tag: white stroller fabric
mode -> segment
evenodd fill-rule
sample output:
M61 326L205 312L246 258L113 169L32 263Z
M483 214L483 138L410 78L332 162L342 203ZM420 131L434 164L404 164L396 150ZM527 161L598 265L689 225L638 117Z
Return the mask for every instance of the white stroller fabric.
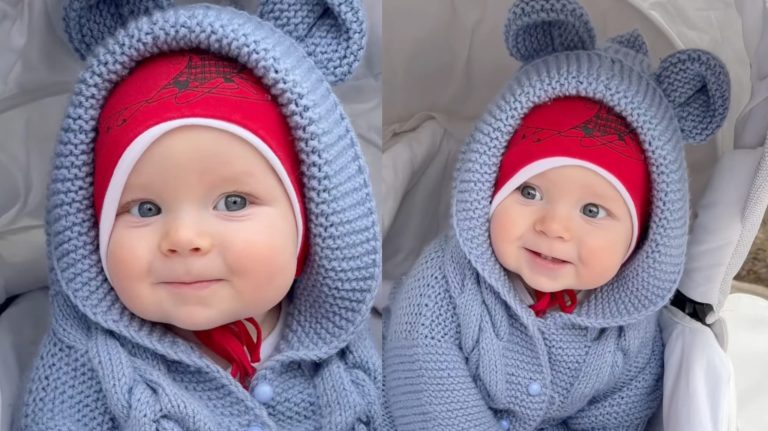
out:
M0 6L0 303L25 292L8 306L6 301L0 310L7 307L0 315L0 430L5 431L9 429L18 394L23 385L24 377L49 322L47 290L47 267L45 257L43 218L48 173L58 126L61 120L80 65L63 38L60 7L56 1L2 1Z
M12 415L19 409L18 398L41 339L49 324L49 308L46 285L48 275L43 220L49 171L56 137L75 82L82 65L68 44L63 28L62 13L63 2L59 0L0 0L0 305L0 361L0 431L10 430ZM377 186L381 168L381 67L380 63L381 29L381 5L378 0L363 0L368 20L368 36L365 56L353 76L346 82L334 88L353 124L372 176L375 198L381 200L381 188ZM258 7L259 0L221 0L213 3L232 5L250 11ZM179 4L200 3L194 0L180 0Z
M731 112L719 134L707 145L689 148L686 154L690 171L694 231L682 290L690 297L713 306L706 326L670 306L661 317L665 340L665 400L650 428L657 430L734 430L738 420L741 430L764 429L764 423L736 416L736 385L730 359L723 350L726 342L724 322L717 318L730 290L731 280L742 263L758 229L768 193L764 188L766 167L762 161L764 133L761 142L734 147L733 138L738 115L750 98L750 57L756 44L746 49L745 35L760 34L768 19L743 30L740 14L748 0L737 4L728 0L682 1L624 0L618 1L582 0L598 30L598 41L636 27L645 35L653 58L658 59L678 48L697 47L715 52L729 67L732 85ZM409 269L425 245L448 227L452 175L457 153L473 124L517 67L505 50L501 36L503 23L512 0L482 0L463 2L389 0L384 5L385 22L397 22L397 32L384 32L383 62L384 74L384 149L382 182L387 194L381 211L384 236L384 284L377 298L377 307L385 307L391 285ZM744 394L764 404L768 403L768 392L765 385L760 393ZM763 345L763 358L768 354L768 344ZM763 327L768 330L768 316Z
M721 156L706 193L697 206L688 253L692 258L687 260L686 273L679 289L696 301L713 305L713 309L706 319L710 324L716 321L730 291L732 281L747 255L759 227L768 201L768 177L766 148L768 127L768 57L763 53L768 52L768 7L765 1L735 0L734 5L739 15L745 52L750 60L748 64L749 78L743 82L751 82L750 96L742 110L730 112L729 121L735 120L736 127L720 147ZM733 45L722 45L729 48Z
M754 295L739 293L728 296L723 307L719 309L721 318L728 323L727 351L735 372L735 386L738 400L735 421L740 431L766 429L766 412L765 407L768 403L768 373L765 366L765 359L768 355L768 301L757 299ZM768 2L748 0L736 0L736 6L742 19L744 44L751 61L751 97L737 119L734 143L735 152L752 149L768 148L768 54ZM766 205L764 189L767 183L764 172L765 155L762 156L756 177L751 188L754 192L744 204L743 231L730 265L729 274L742 262L737 255L744 255L752 234ZM721 279L721 301L727 279ZM768 298L764 292L759 292L764 298Z

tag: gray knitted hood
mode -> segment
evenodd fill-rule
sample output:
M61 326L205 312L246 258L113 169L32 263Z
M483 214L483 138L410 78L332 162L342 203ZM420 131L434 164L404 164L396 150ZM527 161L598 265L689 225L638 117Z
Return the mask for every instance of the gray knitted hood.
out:
M181 341L160 326L135 317L120 301L107 280L99 260L97 224L93 207L93 146L100 110L111 89L141 60L163 52L198 49L235 60L250 69L271 92L283 112L294 135L299 156L309 234L309 254L303 273L289 292L289 306L278 354L270 361L320 360L333 354L349 343L356 332L366 323L380 276L380 239L368 172L354 132L329 84L346 80L361 58L365 40L365 21L361 5L355 0L262 0L256 16L230 8L205 5L175 7L167 0L100 1L70 0L65 7L66 28L73 47L87 62L75 90L58 141L51 179L46 222L52 293L65 312L56 312L63 328L71 319L63 314L74 313L167 357L200 365L200 360Z

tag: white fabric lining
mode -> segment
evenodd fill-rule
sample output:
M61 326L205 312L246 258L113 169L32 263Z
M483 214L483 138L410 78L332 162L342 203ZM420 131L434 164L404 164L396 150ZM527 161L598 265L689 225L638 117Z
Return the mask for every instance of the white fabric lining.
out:
M720 285L717 301L714 305L717 315L721 311L731 290L731 283L745 261L760 228L768 203L768 136L767 134L760 160L746 200L743 217L741 222L742 228L737 240L736 245L726 268L725 275ZM711 316L707 318L708 323L712 322L715 318Z
M663 309L660 316L660 325L664 339L665 351L664 395L662 407L655 417L650 428L654 430L677 430L722 431L730 429L734 418L732 401L736 399L733 390L733 370L727 356L720 347L712 331L673 307L669 306Z
M685 269L679 289L691 299L712 305L714 309L707 318L708 323L714 322L730 290L731 282L743 263L760 226L768 200L768 155L763 147L755 149L738 149L727 152L719 160L706 191L697 207L697 216L691 226Z
M260 356L261 361L258 363L262 363L269 359L274 354L283 332L285 324L285 317L287 313L284 305L282 305L278 319L275 326L268 336L263 339L261 347Z

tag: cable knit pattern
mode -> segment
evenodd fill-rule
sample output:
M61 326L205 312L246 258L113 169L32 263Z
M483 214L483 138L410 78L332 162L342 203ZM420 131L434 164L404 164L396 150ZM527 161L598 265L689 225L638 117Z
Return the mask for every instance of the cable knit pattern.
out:
M461 152L453 185L453 231L430 246L409 274L396 286L385 322L384 374L387 397L398 431L436 428L534 430L641 430L661 402L663 353L656 315L673 294L682 273L688 226L688 189L683 144L704 141L716 131L726 116L729 95L728 76L723 64L712 55L698 50L685 50L669 55L653 74L644 40L637 31L618 36L597 47L587 13L572 0L520 0L511 8L504 36L510 50L523 64L477 124ZM558 97L575 95L600 100L625 117L640 136L652 177L652 209L646 237L612 280L598 289L570 315L555 311L537 319L522 299L494 255L490 243L488 216L499 163L510 137L530 108Z
M113 37L95 47L77 85L61 131L53 165L46 218L53 322L32 373L20 422L23 430L245 430L257 426L262 430L388 430L382 414L380 361L369 335L368 316L380 277L380 240L367 169L350 123L324 76L296 42L264 20L233 9L200 5L166 10L135 20L114 32ZM215 363L161 325L139 319L122 305L100 267L95 216L92 206L93 144L99 110L110 91L138 62L157 53L198 48L238 60L258 76L279 103L294 135L301 163L311 247L304 273L284 300L285 326L275 354L260 367L251 388L267 382L275 392L270 400L259 402ZM87 41L80 49L86 52L100 36L77 25L81 32L70 37ZM287 17L294 8L310 7L308 2L285 2L280 16ZM332 1L334 11L353 10L355 2ZM316 28L311 31L325 34L326 52L332 49L329 20L325 30ZM346 75L346 63L330 76L332 80ZM137 1L119 3L129 9L144 10ZM316 18L318 4L313 4L308 14ZM111 32L112 22L99 35ZM74 5L97 3L70 1ZM286 21L274 25L292 26ZM322 11L321 21L330 13Z

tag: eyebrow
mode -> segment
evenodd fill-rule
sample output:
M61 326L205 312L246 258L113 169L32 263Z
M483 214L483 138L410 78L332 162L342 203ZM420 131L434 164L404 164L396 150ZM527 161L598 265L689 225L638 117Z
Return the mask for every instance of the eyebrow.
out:
M255 178L257 174L255 170L238 170L223 173L212 179L211 182L215 187L224 187L225 185L230 188L254 188L258 187L263 183ZM126 182L123 190L128 190L130 184L130 189L134 191L131 195L142 196L146 195L152 191L157 191L157 178L145 178L147 179L135 180ZM206 175L204 172L198 175Z
M597 201L603 202L607 202L612 201L614 197L609 194L593 190L585 194L591 195L588 199L594 198ZM620 199L616 202L623 202L623 199L620 193L617 191L619 198Z
M591 190L588 192L583 192L583 195L579 197L581 201L586 201L583 203L593 203L598 204L612 211L612 213L617 214L616 208L613 205L619 205L624 203L623 199L620 193L616 191L619 195L619 200L617 200L611 204L613 197L610 193L597 190ZM529 180L521 183L520 187L526 185L530 185L535 187L542 191L542 193L548 194L541 185ZM584 190L583 188L579 188L579 190Z
M226 181L239 181L245 178L249 178L255 175L258 172L254 169L240 169L236 170L231 170L221 173L217 174L217 180Z

